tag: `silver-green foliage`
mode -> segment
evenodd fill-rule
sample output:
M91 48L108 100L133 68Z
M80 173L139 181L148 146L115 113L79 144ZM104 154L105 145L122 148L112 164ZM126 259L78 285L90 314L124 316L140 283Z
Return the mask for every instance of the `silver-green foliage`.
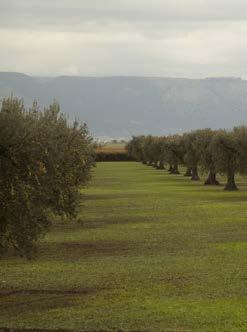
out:
M22 100L11 97L2 101L2 107L0 113L0 249L4 250L12 247L22 255L29 257L33 252L35 241L46 232L50 224L50 215L56 214L74 217L76 213L77 200L79 195L78 186L83 185L89 180L91 168L94 162L94 157L91 138L86 125L80 125L76 122L71 126L64 115L60 113L59 105L55 102L46 109L40 111L36 102L30 110L25 109Z

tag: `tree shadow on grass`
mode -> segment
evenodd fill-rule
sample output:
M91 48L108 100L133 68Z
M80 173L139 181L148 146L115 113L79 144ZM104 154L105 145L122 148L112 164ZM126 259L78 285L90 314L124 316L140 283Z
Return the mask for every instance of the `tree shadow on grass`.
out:
M0 298L4 298L9 297L15 295L22 295L26 296L33 295L52 295L61 296L80 295L86 295L95 293L95 289L90 289L87 288L83 289L68 290L48 289L26 289L7 291L0 291Z
M138 192L134 193L127 192L125 193L106 193L102 194L84 195L82 198L82 206L85 201L109 200L114 200L123 198L124 199L130 199L130 197L137 197L144 196L147 194Z
M66 262L75 263L85 259L95 257L98 259L106 257L146 257L156 255L163 253L166 255L178 255L183 256L194 255L201 255L206 246L201 240L192 242L187 233L179 235L175 233L172 235L168 235L158 241L154 241L146 240L145 242L141 241L115 240L116 241L106 240L102 240L91 242L64 242L56 244L45 244L39 249L38 256L39 259L52 260L61 260Z
M110 216L94 219L96 220L88 220L86 219L81 222L81 226L82 225L84 229L90 229L103 228L107 226L116 225L124 225L140 223L149 222L147 221L151 218L149 216L143 217L131 215L132 216L125 216L121 217L117 216Z
M209 231L209 242L212 243L218 244L222 243L235 242L246 242L246 240L247 226L244 224L240 222L230 222L232 223L228 223L221 225L214 225Z
M27 328L28 329L10 328L0 328L0 332L79 332L79 330L67 329L51 329L53 328L45 329ZM80 332L112 332L113 330L102 329L98 330L88 330L82 329L84 330L80 330ZM151 331L146 329L144 330L138 330L134 329L136 330L127 330L130 332L151 332ZM114 331L119 332L125 332L126 330L119 329L115 330L114 328ZM184 330L184 332L191 332L191 330Z
M56 260L61 259L64 261L74 262L79 261L88 257L96 257L98 258L104 256L128 256L139 250L135 246L131 246L128 242L120 241L98 241L93 243L89 242L64 242L56 244L45 244L39 248L38 255L39 258L52 259Z
M4 302L0 304L0 312L11 315L15 315L16 313L29 312L36 312L45 311L49 309L64 308L68 308L74 305L74 301L78 298L82 298L96 293L96 290L90 290L86 289L84 290L73 291L53 290L23 290L1 293L0 294L0 299L3 298Z

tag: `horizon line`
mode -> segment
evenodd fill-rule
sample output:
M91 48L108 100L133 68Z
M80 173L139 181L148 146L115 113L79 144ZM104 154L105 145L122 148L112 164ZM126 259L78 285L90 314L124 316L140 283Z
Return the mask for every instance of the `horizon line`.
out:
M22 72L12 71L0 71L0 74L16 74L29 77L40 78L49 78L53 79L58 78L136 78L157 79L176 79L197 80L218 79L232 79L245 81L247 80L243 78L238 76L208 76L195 78L179 76L163 76L149 75L151 76L143 75L91 75L84 75L80 74L72 75L63 74L59 75L55 75L47 76L48 75L41 76L43 75L27 74Z

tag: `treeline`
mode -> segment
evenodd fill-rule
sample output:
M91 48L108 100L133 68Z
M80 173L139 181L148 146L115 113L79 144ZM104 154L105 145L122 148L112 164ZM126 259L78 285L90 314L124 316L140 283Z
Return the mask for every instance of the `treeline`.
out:
M96 161L99 162L119 161L134 161L133 157L128 154L124 144L121 141L119 146L116 140L116 143L104 144L98 144L96 147Z
M232 130L218 130L214 131L210 129L195 130L181 135L174 135L161 137L147 136L139 136L133 137L126 147L129 155L136 160L159 169L164 169L167 164L168 170L171 174L179 174L179 166L185 166L187 170L184 175L189 177L195 181L199 180L198 169L208 172L207 178L204 185L219 185L217 178L217 173L225 174L227 178L227 182L224 188L226 190L238 190L235 181L235 173L247 174L247 126L236 127Z
M12 97L2 100L0 114L0 250L4 251L13 248L20 254L28 257L32 254L36 240L47 232L53 214L72 218L76 218L79 194L79 187L86 184L90 178L91 170L95 158L92 140L86 125L75 122L71 125L60 111L59 105L56 101L48 107L41 111L35 101L31 109L26 109L22 100Z
M127 150L126 152L114 152L116 151L110 152L98 152L97 150L96 155L96 161L99 162L119 161L134 161L134 160L131 156L127 154Z

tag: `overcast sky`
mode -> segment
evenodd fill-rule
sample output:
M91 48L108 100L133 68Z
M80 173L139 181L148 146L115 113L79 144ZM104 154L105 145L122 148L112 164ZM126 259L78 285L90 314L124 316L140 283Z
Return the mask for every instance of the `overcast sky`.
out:
M189 77L232 76L247 78L247 0L41 0L0 0L0 71L15 71L29 74L46 76L63 75L77 75L98 76L123 75Z

